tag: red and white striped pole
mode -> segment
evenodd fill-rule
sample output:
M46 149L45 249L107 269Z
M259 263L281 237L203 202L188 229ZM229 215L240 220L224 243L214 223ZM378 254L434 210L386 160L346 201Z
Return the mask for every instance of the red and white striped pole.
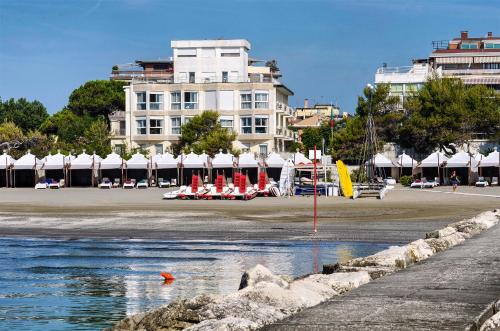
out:
M313 227L314 233L317 233L317 182L316 163L316 145L314 145L314 162L313 160L314 168L314 181L313 179L314 187L314 222Z

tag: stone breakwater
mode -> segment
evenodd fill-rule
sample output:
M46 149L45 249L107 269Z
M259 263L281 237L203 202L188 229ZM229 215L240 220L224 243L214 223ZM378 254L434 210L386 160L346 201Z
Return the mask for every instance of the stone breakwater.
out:
M243 274L239 291L228 295L200 295L188 300L180 300L155 310L130 316L118 322L111 330L224 330L255 330L285 318L305 308L317 305L329 299L358 287L372 280L397 271L456 245L498 223L500 216L500 211L496 210L482 213L473 218L450 224L446 227L426 234L426 239L420 239L403 246L394 246L370 256L353 259L343 263L324 266L323 274L314 274L296 279L275 275L263 266L257 265Z

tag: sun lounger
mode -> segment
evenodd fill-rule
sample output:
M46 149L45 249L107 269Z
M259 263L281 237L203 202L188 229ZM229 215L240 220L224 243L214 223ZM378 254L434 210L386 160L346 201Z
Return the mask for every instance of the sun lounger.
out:
M492 177L491 184L492 185L499 185L498 177Z
M135 180L133 179L129 179L131 180L125 180L123 186L124 189L131 189L135 188Z
M230 192L225 195L227 199L234 200L238 199L243 200L250 200L256 197L258 193L258 192L254 187L250 186L248 186L245 191L246 192L241 192L239 187L236 187Z
M171 186L171 182L167 180L165 180L162 178L158 178L158 187L163 188L167 188Z
M112 184L108 177L104 177L101 182L101 183L98 184L98 188L105 189L110 189L112 188Z
M112 185L112 188L119 188L121 186L120 183L120 179L118 178L114 178Z
M391 177L388 177L384 179L383 182L387 185L396 185L396 181L395 179Z
M411 183L410 188L423 188L424 186L424 181L420 179L416 179L415 181Z
M41 181L35 185L35 189L46 189L48 188L48 184L47 181L43 180L45 181Z
M179 195L183 193L187 190L187 186L181 186L178 190L167 192L163 194L163 199L167 199L167 200L180 198L179 197Z
M475 184L476 187L485 187L489 185L489 184L485 179L484 177L479 177L477 182Z
M64 187L65 184L63 179L62 179L59 181L52 180L48 185L48 188L51 189L58 189Z
M143 179L138 182L136 186L138 189L143 188L143 189L148 188L148 184L147 180Z

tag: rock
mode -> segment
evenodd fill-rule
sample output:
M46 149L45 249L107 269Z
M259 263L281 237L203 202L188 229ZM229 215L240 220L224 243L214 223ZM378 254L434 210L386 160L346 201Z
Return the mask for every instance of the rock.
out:
M248 287L240 291L239 295L248 299L249 300L266 305L272 306L276 308L281 312L285 314L290 314L296 312L302 308L306 307L306 304L302 298L295 292L290 289L285 289L273 283L261 282L252 288Z
M426 259L431 256L434 255L434 252L430 245L422 239L420 239L410 243L408 246L408 251L413 262L418 262L422 260Z
M425 242L431 247L434 252L434 253L446 250L447 249L465 241L466 237L463 233L457 232L454 233L448 236L440 238L435 238L425 239Z
M338 263L334 264L327 264L323 265L322 274L331 274L339 270L340 264Z
M466 237L470 237L478 234L484 230L489 228L498 223L499 211L490 211L482 213L475 217L470 219L465 220L450 224L449 227L453 227L459 232L466 234Z
M301 279L295 281L290 284L290 289L295 295L299 297L304 307L311 307L320 303L338 294L332 287L326 284L320 283L309 277Z
M254 286L258 283L262 281L274 283L284 288L288 288L289 284L284 278L273 274L270 270L259 264L245 272L242 276L240 283L239 290L243 289L249 286Z
M496 331L500 330L500 312L497 312L497 313L484 322L482 326L480 327L479 331Z
M224 331L240 331L255 330L260 327L258 324L249 320L240 318L229 317L219 320L207 320L200 323L184 330L189 331Z
M408 265L412 263L412 259L408 250L408 246L392 246L387 249L372 255L362 258L357 258L349 261L344 265L351 266L363 267L370 266L378 266L393 267L404 268Z
M440 238L448 236L456 232L457 231L454 227L448 226L448 227L430 232L428 233L426 233L426 239L431 238Z
M372 280L374 280L381 277L386 275L391 274L398 270L398 268L396 267L373 266L360 267L352 266L339 266L338 270L335 272L342 273L349 273L359 271L364 271L368 272L369 275Z
M318 283L324 284L333 289L336 293L340 294L348 291L358 287L371 281L371 277L367 271L358 271L354 272L341 272L328 275L319 274L315 274L308 277L308 279L314 281ZM334 294L330 296L337 295Z

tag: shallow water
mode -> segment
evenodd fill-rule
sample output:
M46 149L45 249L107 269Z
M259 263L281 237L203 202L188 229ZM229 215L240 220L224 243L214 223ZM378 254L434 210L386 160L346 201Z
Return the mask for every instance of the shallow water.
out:
M321 271L322 264L355 257L369 255L386 248L388 244L353 242L298 241L242 241L238 242L202 241L84 240L63 240L0 238L0 330L97 330L108 326L127 315L154 308L180 298L188 298L203 293L227 293L237 290L242 272L258 263L262 264L276 273L297 276L316 271ZM164 284L159 274L162 270L172 273L177 279L171 284Z

